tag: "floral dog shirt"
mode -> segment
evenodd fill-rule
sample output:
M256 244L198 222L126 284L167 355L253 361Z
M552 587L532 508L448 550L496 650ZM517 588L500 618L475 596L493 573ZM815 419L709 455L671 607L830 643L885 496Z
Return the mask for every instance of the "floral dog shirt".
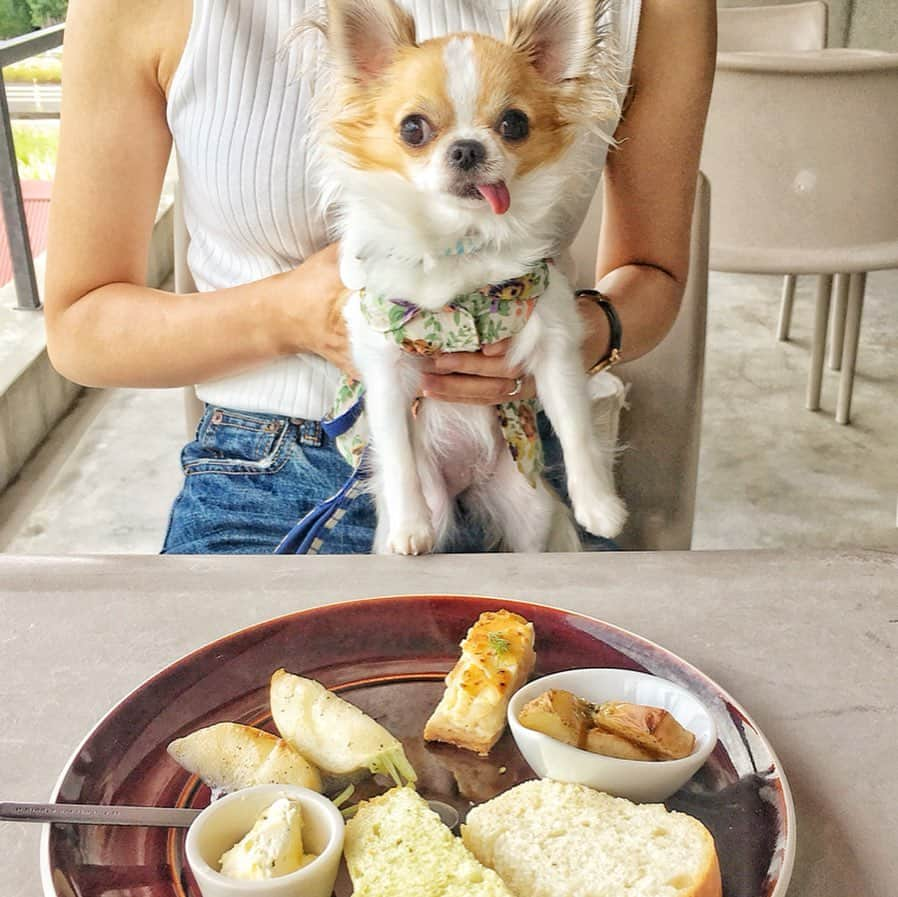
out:
M409 353L421 355L432 355L438 352L471 352L519 333L529 319L538 298L548 286L550 276L548 260L541 260L521 276L456 296L443 308L433 311L423 309L406 300L390 298L364 290L360 292L361 311L369 325ZM503 434L518 468L534 488L544 465L536 418L538 405L535 399L512 399L495 407ZM352 425L336 438L337 447L344 459L354 468L358 467L368 443L368 429L364 414L358 412ZM330 418L352 417L354 410L360 410L364 389L362 382L344 376L340 384Z

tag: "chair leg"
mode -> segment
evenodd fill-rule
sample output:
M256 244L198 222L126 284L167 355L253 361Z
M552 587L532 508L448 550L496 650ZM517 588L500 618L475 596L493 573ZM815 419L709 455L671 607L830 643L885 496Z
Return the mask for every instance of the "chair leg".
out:
M839 386L836 415L836 421L841 424L849 424L853 385L859 341L860 326L863 306L866 278L866 273L851 274L844 337L844 354Z
M829 310L830 306L832 283L833 279L832 275L819 275L818 280L813 343L810 373L807 390L806 407L810 410L819 410Z
M837 371L841 368L849 284L850 274L836 274L833 291L835 300L832 310L832 337L830 342L829 363L830 369Z
M784 278L777 337L779 341L788 341L791 322L792 311L797 277L791 274L787 274Z

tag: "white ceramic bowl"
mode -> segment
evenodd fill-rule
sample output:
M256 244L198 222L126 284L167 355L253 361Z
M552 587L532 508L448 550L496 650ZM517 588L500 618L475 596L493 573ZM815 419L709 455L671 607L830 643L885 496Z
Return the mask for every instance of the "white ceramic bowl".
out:
M235 792L210 804L189 827L186 842L187 860L204 897L331 897L342 853L345 827L342 815L329 799L306 788L289 785L262 785ZM251 828L261 813L282 796L300 802L302 818L302 838L305 852L317 854L317 858L301 869L283 876L261 881L242 881L225 876L219 870L219 860L222 854L236 844Z
M518 748L532 769L542 778L585 785L618 796L641 802L659 802L665 800L686 783L705 762L717 742L716 726L709 712L693 695L678 685L648 674L625 670L598 668L570 670L542 677L521 688L512 698L508 707L509 724ZM518 716L523 705L550 689L562 689L595 703L614 700L664 708L696 736L693 754L683 759L648 762L607 757L576 748L520 724Z

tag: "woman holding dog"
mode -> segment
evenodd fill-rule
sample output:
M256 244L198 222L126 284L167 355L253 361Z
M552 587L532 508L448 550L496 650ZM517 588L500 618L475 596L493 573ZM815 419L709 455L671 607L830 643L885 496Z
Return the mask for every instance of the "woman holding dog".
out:
M196 384L207 407L195 440L184 449L185 483L173 509L164 550L174 553L261 553L273 551L297 519L339 490L350 471L319 424L332 403L340 370L352 370L342 309L345 291L313 190L314 149L305 138L315 102L315 61L282 49L292 26L316 7L304 0L148 0L142 4L73 0L68 18L62 135L52 211L46 302L48 348L56 369L72 380L94 387L177 387ZM702 135L713 75L716 34L715 5L706 0L614 0L612 22L627 89L613 147L604 162L604 210L597 266L597 287L611 302L622 333L621 352L628 361L649 351L663 339L675 320L687 275L690 225ZM145 287L147 255L159 194L173 139L179 155L191 245L190 264L200 292L179 296ZM505 342L476 351L438 355L423 380L423 395L445 401L493 405L532 394L533 386L507 363ZM451 31L490 31L501 38L504 15L479 0L407 0L422 39ZM369 552L375 522L369 501L355 501L316 549L322 552ZM597 303L584 298L584 370L607 356L614 341L610 317ZM558 452L552 433L542 434L548 461ZM533 0L550 6L586 0Z

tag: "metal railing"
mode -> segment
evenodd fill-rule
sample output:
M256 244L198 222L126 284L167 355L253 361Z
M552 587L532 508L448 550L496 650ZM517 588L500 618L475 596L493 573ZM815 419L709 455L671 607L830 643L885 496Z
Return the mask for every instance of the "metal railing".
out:
M11 117L35 120L50 118L58 118L60 114L62 89L60 84L43 84L35 81L31 83L6 83L6 93Z
M2 73L2 68L62 45L65 25L61 24L0 43L0 195L17 296L17 308L35 311L41 307L16 158L6 86Z

